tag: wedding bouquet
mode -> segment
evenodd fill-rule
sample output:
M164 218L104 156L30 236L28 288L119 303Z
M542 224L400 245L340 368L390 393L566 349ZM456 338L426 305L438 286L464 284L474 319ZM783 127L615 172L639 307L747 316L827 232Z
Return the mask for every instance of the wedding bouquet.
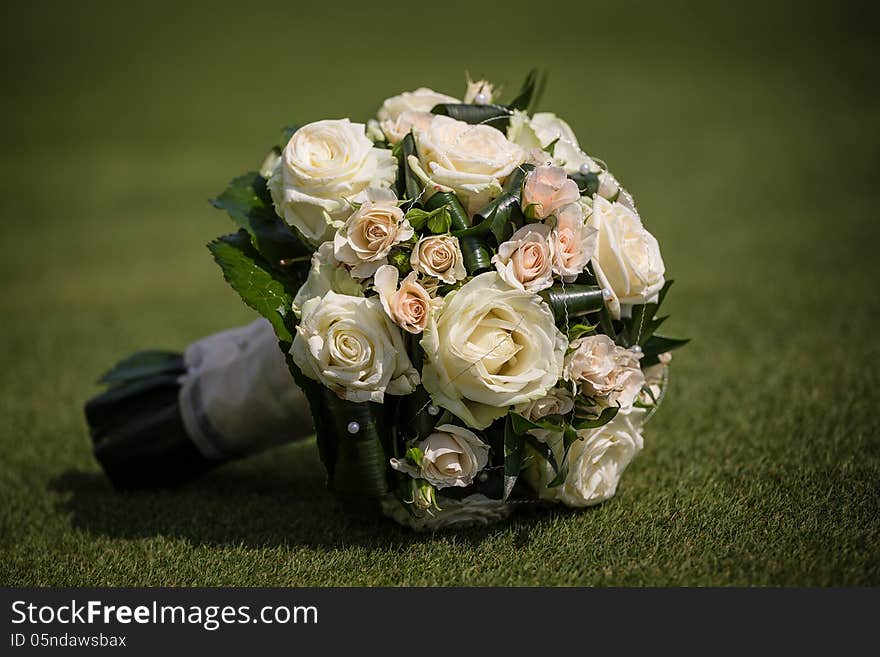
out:
M229 285L267 321L234 334L235 356L193 375L206 358L187 352L187 375L181 375L179 356L146 352L116 368L116 380L162 379L162 363L180 376L175 431L190 434L202 458L224 458L312 432L302 417L307 402L330 488L343 507L354 513L382 513L416 529L493 522L525 502L591 506L613 497L625 468L643 447L642 429L665 395L670 351L687 342L655 333L666 318L656 316L670 285L656 239L645 228L632 198L600 160L584 152L570 126L552 113L533 111L543 83L532 72L511 102L501 104L491 83L469 81L463 100L422 88L389 98L366 125L345 119L322 120L287 130L258 170L234 179L213 205L228 212L239 229L208 244ZM100 460L103 436L120 432L118 423L108 432L101 429L106 400L89 415ZM219 411L202 412L204 389ZM217 431L205 416L222 416L226 429ZM112 452L129 460L135 449L123 445ZM119 398L111 387L109 407L118 412ZM293 379L278 372L284 361Z

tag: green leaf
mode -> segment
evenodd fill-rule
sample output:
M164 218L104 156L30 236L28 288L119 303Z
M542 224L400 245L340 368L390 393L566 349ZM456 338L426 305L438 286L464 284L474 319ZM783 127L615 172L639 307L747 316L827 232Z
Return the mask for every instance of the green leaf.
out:
M523 459L525 440L524 436L516 433L513 429L511 418L508 416L505 423L504 438L504 484L503 499L507 500L515 485L523 464Z
M398 197L408 200L411 204L415 204L421 196L423 189L422 183L409 166L408 159L410 155L418 157L418 154L413 134L410 132L401 141L397 150L398 156Z
M572 325L568 332L568 338L571 343L585 334L593 333L598 326L598 324L591 325L579 324Z
M474 236L479 237L484 237L491 233L495 239L496 244L500 244L511 236L516 227L521 226L524 219L520 206L522 191L522 186L525 175L535 167L527 164L519 167L508 177L500 195L484 207L474 214L472 226L464 230L456 230L453 234L460 237Z
M547 79L546 73L539 73L538 69L533 69L528 74L524 82L518 95L513 99L509 105L510 109L515 109L532 113L540 100L545 88Z
M434 106L431 111L434 114L443 115L473 125L488 125L506 133L512 111L505 106L493 104L481 105L471 104L445 103Z
M563 433L563 454L558 467L555 478L548 483L547 488L552 488L562 485L566 480L568 473L568 456L571 446L577 441L581 439L570 425L567 425Z
M295 320L291 306L296 292L299 286L297 281L289 276L272 268L253 246L246 232L242 230L237 233L219 238L207 246L220 266L227 281L238 293L246 304L270 321L280 341L289 346L293 339L292 333Z
M415 231L421 231L425 226L429 218L431 218L435 213L439 213L443 208L442 206L431 211L427 211L417 207L413 207L406 212L405 217Z
M528 419L521 415L511 411L509 414L511 422L511 427L514 432L518 434L526 434L533 429L542 429L557 433L562 432L564 428L563 423L558 423L546 418L534 421Z
M429 231L435 234L445 234L449 232L451 225L451 217L448 209L444 207L439 209L439 211L427 220L427 227Z
M405 459L415 466L420 468L424 458L424 454L421 448L415 447L411 447L406 451Z
M608 424L618 413L621 407L617 406L604 408L597 418L591 418L577 419L572 422L572 425L575 430L580 430L597 428Z
M248 232L256 249L272 266L286 268L304 281L308 271L310 259L313 249L302 241L296 234L275 212L264 178L255 172L250 172L232 180L226 190L211 202L214 207L225 210L237 225ZM288 263L296 263L292 269Z
M591 197L598 192L600 184L598 174L591 172L587 174L576 173L570 174L569 173L568 178L576 182L577 185L582 196L587 196Z
M180 371L182 359L181 354L177 352L158 350L142 350L131 355L119 362L99 379L98 383L114 385L163 374Z
M689 339L678 339L665 337L657 335L653 335L650 339L646 341L643 347L643 352L647 355L655 355L663 353L682 347L690 341Z

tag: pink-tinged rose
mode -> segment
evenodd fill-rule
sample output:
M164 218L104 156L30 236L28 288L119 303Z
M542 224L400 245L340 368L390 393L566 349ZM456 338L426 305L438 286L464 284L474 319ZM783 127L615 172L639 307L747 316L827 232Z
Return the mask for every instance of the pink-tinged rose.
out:
M640 353L618 346L608 336L599 334L580 338L571 343L569 352L565 358L564 378L577 384L579 388L579 394L593 400L600 406L611 406L620 405L622 414L628 413L632 408L645 382L645 378L639 366Z
M416 281L416 272L412 272L402 281L399 290L397 286L399 275L397 268L390 265L383 265L377 271L374 277L374 286L377 291L384 310L395 323L406 331L413 334L421 333L427 324L432 302L429 292Z
M531 292L536 292L550 287L553 283L552 274L554 255L550 226L542 224L528 224L515 232L507 242L502 243L492 261L502 279L513 287Z
M579 202L563 206L557 213L556 220L556 226L553 232L552 239L554 257L553 262L553 273L559 276L566 283L573 282L583 271L596 252L598 240L597 235L597 230L586 225L583 209Z
M527 216L534 219L543 219L555 214L558 209L578 201L581 196L576 182L567 178L566 172L563 168L551 166L538 166L527 176L523 189L521 204Z
M334 237L334 254L337 260L350 266L352 277L363 279L373 275L378 268L387 263L387 255L393 246L412 237L414 231L394 201L367 201L355 212L349 218Z
M459 280L463 280L467 274L463 262L463 258L457 238L450 235L433 235L420 238L412 252L410 262L414 270L423 274L437 278L448 284L453 284Z

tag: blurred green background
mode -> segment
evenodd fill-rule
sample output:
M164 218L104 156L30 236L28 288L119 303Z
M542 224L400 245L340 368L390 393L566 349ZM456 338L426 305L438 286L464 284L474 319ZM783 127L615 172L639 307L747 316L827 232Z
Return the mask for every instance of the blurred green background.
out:
M699 3L545 2L339 3L26 3L6 6L0 42L4 61L0 212L3 249L0 340L0 585L715 584L880 585L880 444L878 416L878 173L877 12L854 4ZM644 221L660 241L673 287L666 333L694 338L673 362L671 391L613 502L585 512L540 512L488 529L420 537L388 524L352 524L333 509L312 441L229 466L180 491L116 495L91 457L81 404L99 389L92 382L117 359L142 347L180 348L205 334L250 321L252 314L226 285L203 245L233 226L207 203L235 174L255 168L284 125L330 117L370 118L385 96L423 85L455 95L463 93L465 69L515 89L533 65L552 73L542 107L569 119L589 153L602 157L636 197Z

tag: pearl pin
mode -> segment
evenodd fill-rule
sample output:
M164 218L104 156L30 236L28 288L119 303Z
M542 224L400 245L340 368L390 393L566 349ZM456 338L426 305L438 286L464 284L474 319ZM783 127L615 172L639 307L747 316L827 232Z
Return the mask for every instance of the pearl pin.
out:
M356 421L350 421L347 426L347 431L351 434L357 434L360 430L360 424Z
M585 176L590 174L591 172L590 164L585 162L579 166L579 173Z
M609 301L613 298L613 294L611 290L607 288L603 288L602 291L602 296L604 301Z
M474 97L474 104L480 105L484 105L488 104L488 98L486 94L479 92Z
M427 411L429 415L434 416L438 415L440 411L440 409L436 406L432 404L428 406Z

